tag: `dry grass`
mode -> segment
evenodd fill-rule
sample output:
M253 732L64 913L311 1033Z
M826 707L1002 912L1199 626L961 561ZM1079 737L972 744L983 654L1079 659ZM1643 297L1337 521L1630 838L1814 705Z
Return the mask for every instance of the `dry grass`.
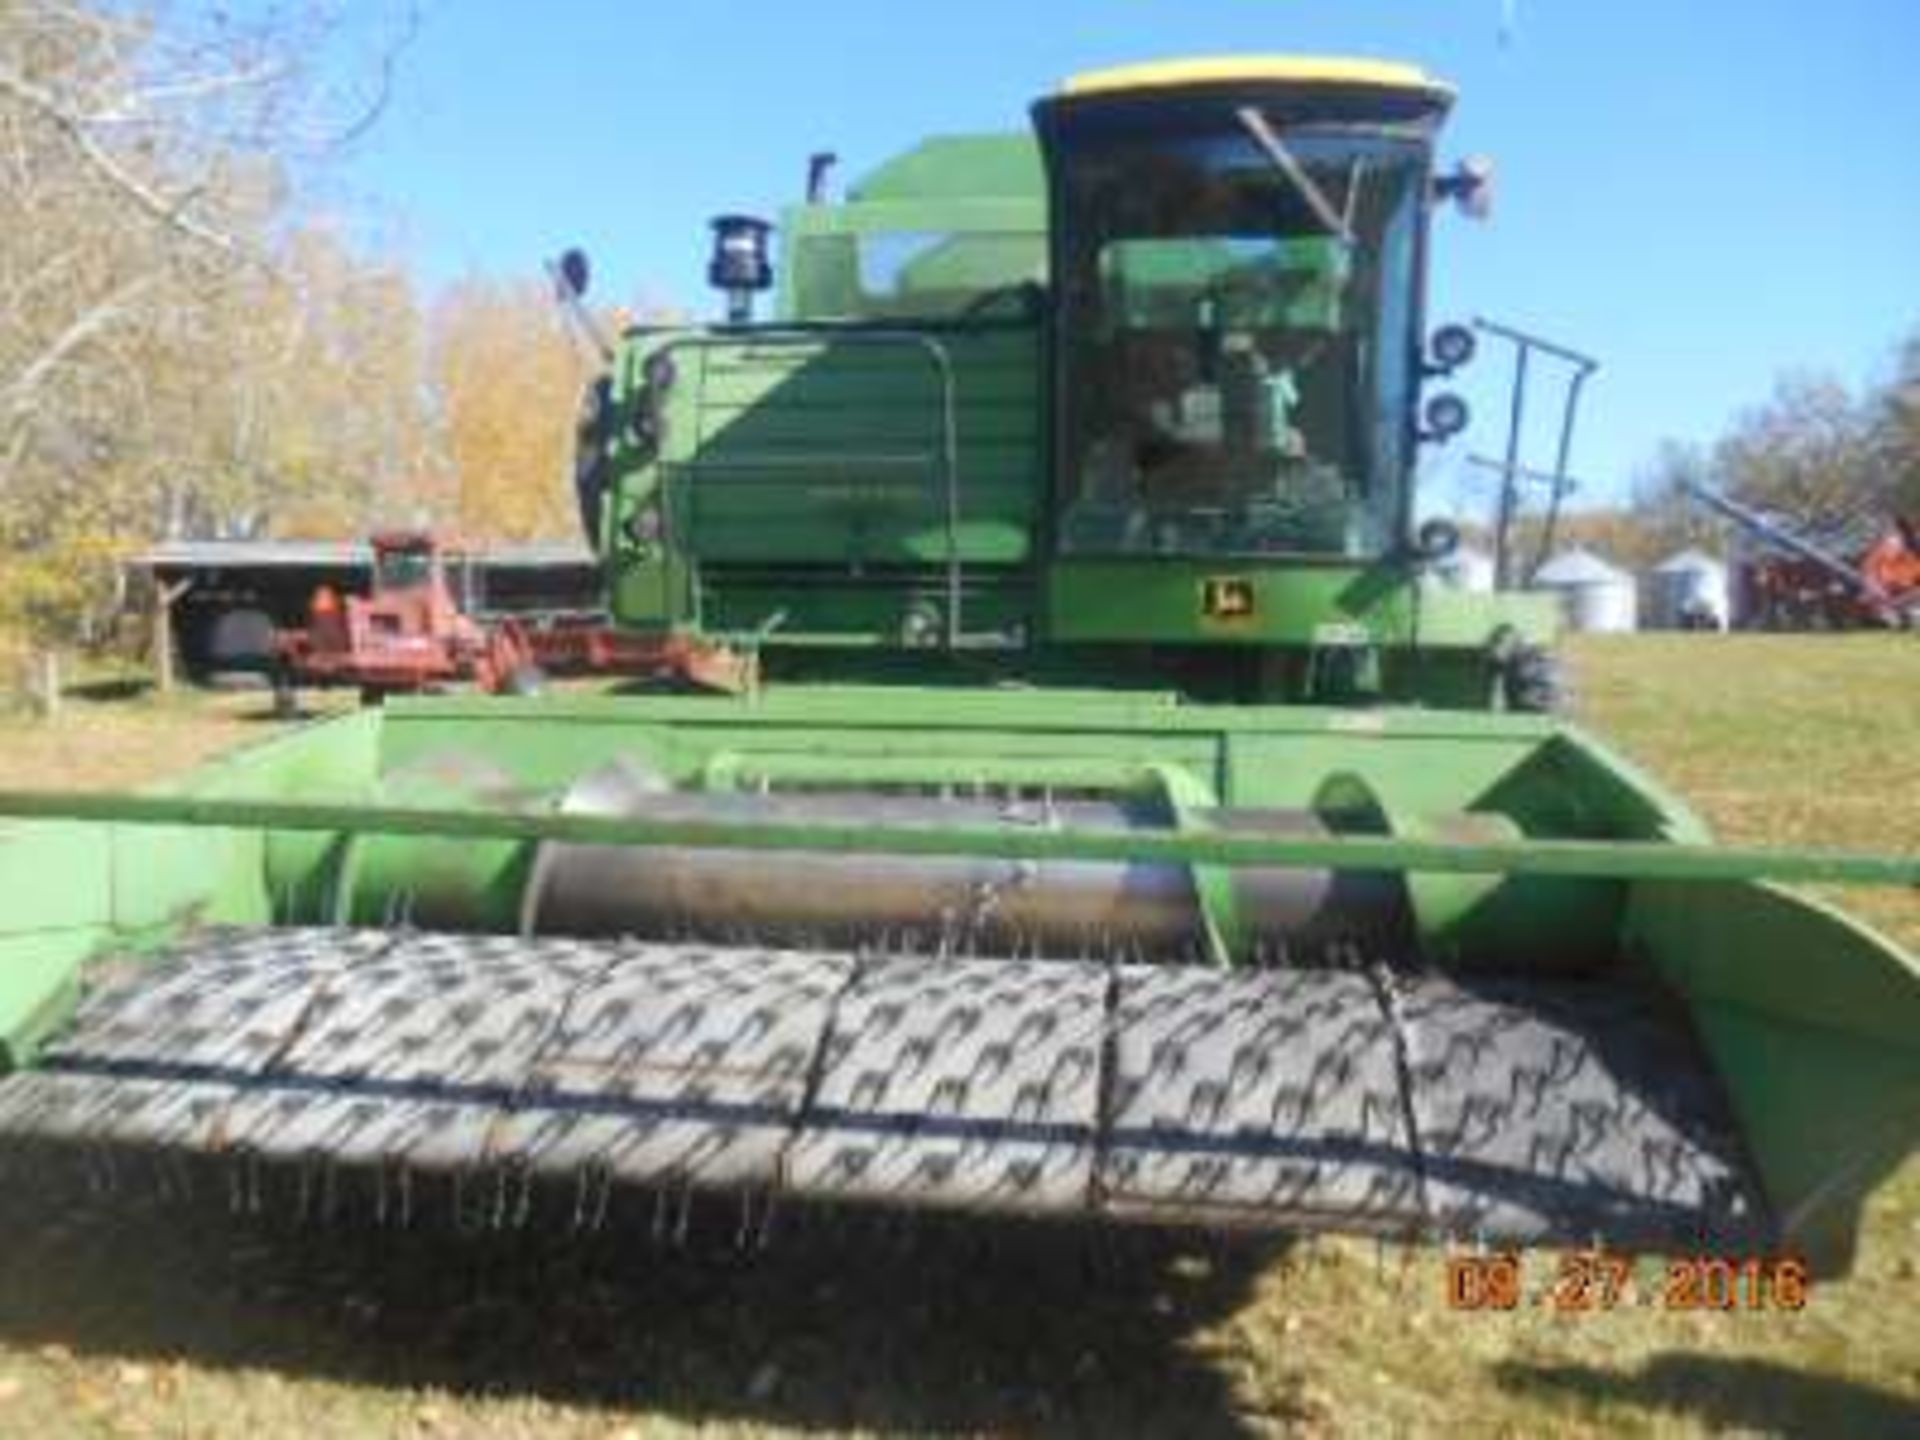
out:
M1802 1314L1458 1315L1443 1306L1440 1255L1341 1242L1234 1247L1051 1231L787 1234L765 1255L740 1259L722 1245L663 1251L604 1237L583 1247L539 1239L479 1240L356 1230L235 1230L217 1204L154 1211L57 1204L16 1181L0 1197L0 1435L617 1436L930 1431L1116 1434L1374 1433L1460 1427L1497 1433L1684 1434L1730 1428L1812 1434L1920 1434L1920 1167L1912 1166L1879 1195L1856 1276L1817 1291ZM1583 718L1697 804L1727 836L1745 840L1920 848L1920 647L1907 638L1682 638L1585 643L1574 656ZM261 733L257 699L75 706L60 727L0 726L0 782L121 784ZM1920 947L1920 897L1848 896L1906 944Z
M96 670L66 692L59 714L52 721L33 718L22 705L0 710L0 787L124 788L176 773L238 746L267 738L276 728L268 694L258 689L213 694L185 689L164 696L151 690L143 677L114 670ZM303 696L308 712L332 710L352 702L344 693Z

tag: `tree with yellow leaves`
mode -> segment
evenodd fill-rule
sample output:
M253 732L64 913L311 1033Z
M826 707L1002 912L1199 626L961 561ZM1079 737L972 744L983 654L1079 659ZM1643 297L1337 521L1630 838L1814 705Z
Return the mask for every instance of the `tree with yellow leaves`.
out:
M575 417L586 373L547 288L532 278L524 281L469 280L451 288L437 303L433 314L431 371L454 524L462 540L571 539L577 530L570 478Z

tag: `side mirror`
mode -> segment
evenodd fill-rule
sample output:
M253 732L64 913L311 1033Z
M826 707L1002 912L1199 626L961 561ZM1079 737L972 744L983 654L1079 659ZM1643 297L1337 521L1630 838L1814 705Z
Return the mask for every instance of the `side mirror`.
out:
M590 262L584 251L578 248L570 248L562 254L557 264L556 274L567 296L577 300L584 297L589 287L591 276Z
M1478 220L1488 220L1493 210L1495 165L1487 156L1469 156L1459 161L1451 173L1435 177L1434 190L1436 198L1453 202L1465 216Z

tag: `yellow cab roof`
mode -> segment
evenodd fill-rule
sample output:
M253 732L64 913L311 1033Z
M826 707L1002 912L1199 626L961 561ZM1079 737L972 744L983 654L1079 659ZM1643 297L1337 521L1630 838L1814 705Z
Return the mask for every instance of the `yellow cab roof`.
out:
M1271 55L1243 55L1185 58L1125 65L1083 73L1067 79L1057 92L1064 98L1242 83L1273 83L1351 87L1369 87L1422 94L1443 102L1453 96L1452 88L1414 65L1366 58Z

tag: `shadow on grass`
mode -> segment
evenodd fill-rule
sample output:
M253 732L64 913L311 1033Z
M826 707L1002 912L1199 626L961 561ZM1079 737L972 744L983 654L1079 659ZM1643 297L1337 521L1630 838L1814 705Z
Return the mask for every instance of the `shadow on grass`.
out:
M1191 1348L1193 1332L1239 1307L1278 1245L1030 1223L916 1222L911 1228L861 1217L785 1212L767 1249L743 1254L734 1244L738 1210L715 1199L683 1247L653 1242L645 1224L578 1237L556 1228L464 1237L444 1227L400 1229L348 1224L239 1226L220 1203L128 1204L113 1212L21 1197L18 1175L0 1199L0 1343L62 1346L82 1358L181 1360L213 1370L250 1367L383 1389L438 1387L457 1397L536 1396L556 1403L813 1428L1024 1433L1243 1435L1224 1377Z
M332 718L364 708L379 706L383 701L364 697L355 686L307 686L295 691L289 701L275 695L270 689L261 692L258 703L235 707L227 712L229 718L242 723L287 726Z
M62 687L62 698L93 703L118 703L144 698L155 691L153 679L144 675L125 675L71 683Z
M1812 1374L1764 1360L1671 1352L1653 1358L1635 1373L1581 1366L1502 1362L1493 1367L1497 1383L1511 1391L1542 1399L1572 1399L1590 1404L1621 1403L1683 1415L1713 1429L1796 1436L1905 1437L1920 1435L1920 1404L1896 1393L1844 1377Z

